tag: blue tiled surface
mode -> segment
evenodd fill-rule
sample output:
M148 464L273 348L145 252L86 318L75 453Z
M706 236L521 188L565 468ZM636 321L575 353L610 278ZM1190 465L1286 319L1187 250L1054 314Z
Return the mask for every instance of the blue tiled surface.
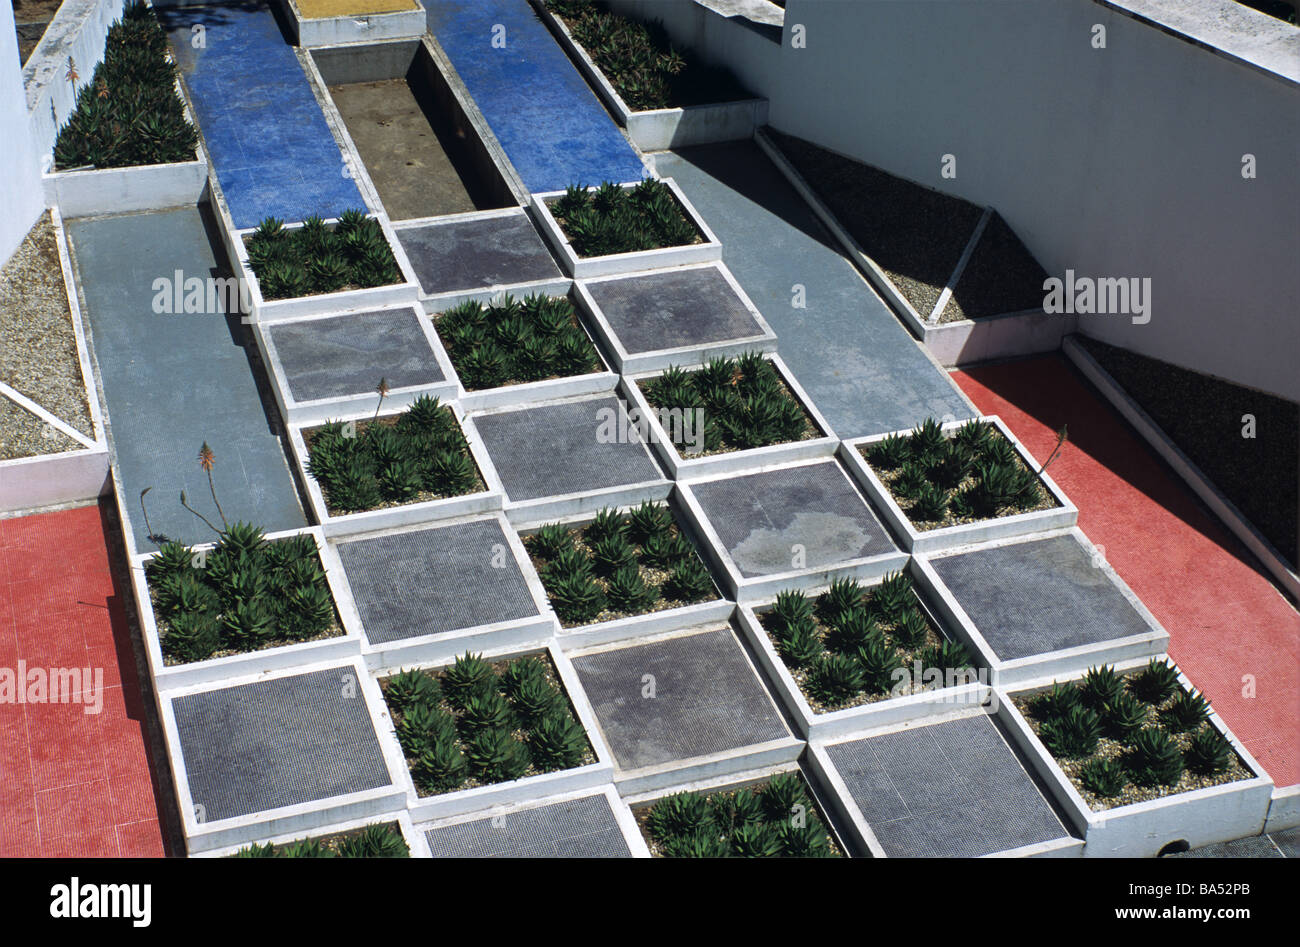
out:
M343 175L344 161L298 60L265 3L199 4L163 7L159 10L193 101L194 109L236 227L253 227L269 215L292 223L313 215L336 217L344 210L366 206L354 182ZM196 50L191 42L195 23L205 26L204 47Z
M153 282L159 278L207 278L218 265L199 210L192 207L168 212L71 221L67 228L76 256L119 470L138 549L152 551L138 500L141 490L153 487L147 499L150 522L156 532L191 543L213 541L213 533L177 502L183 489L191 505L220 525L197 454L205 440L215 454L214 484L227 518L256 523L272 531L306 525L280 441L271 432L245 349L254 344L238 317L219 313L155 314Z
M427 5L429 28L441 44L526 186L533 192L560 190L573 183L594 184L604 180L635 181L645 176L641 159L526 0L438 0ZM493 28L498 25L505 27L505 48L492 48Z
M661 175L674 178L722 242L724 261L778 336L778 351L839 437L847 438L908 429L927 417L965 419L974 414L949 378L926 357L919 344L868 286L798 194L752 141L698 147L656 155L654 164ZM806 308L794 308L792 297L796 284L806 288Z

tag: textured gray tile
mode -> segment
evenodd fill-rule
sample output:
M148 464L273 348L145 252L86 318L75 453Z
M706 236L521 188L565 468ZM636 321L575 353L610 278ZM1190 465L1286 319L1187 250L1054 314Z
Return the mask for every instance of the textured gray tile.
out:
M754 672L731 628L721 629L576 657L572 661L620 768L634 769L733 749L786 737L790 734ZM647 696L648 674L653 677L653 696Z
M502 815L425 831L433 857L548 857L581 858L632 857L606 796L598 795Z
M1069 834L1035 781L1006 741L994 719L982 714L828 746L827 752L856 805L887 853L895 857L975 857L1065 837Z
M1260 835L1199 847L1185 852L1173 854L1166 857L1189 858L1275 858L1294 857L1293 853L1284 854L1271 836Z
M391 389L435 384L445 379L414 309L350 313L332 318L274 324L268 327L293 397L299 402L374 392L382 377Z
M679 347L759 337L763 329L717 268L709 268L685 269L590 283L587 288L624 348L633 354Z
M1300 857L1300 826L1284 830L1270 833L1270 838L1286 857L1293 858Z
M816 568L898 550L895 544L835 460L700 483L692 486L706 517L741 574L747 578L792 571L795 545L803 548L806 568Z
M384 643L538 615L538 610L500 524L494 519L396 533L340 542L337 547L368 641Z
M1046 539L1014 544L931 560L936 571L1001 660L1009 660L1146 633L1151 629L1102 569L1094 566L1088 553L1071 535L1062 535Z
M635 427L626 424L626 412L620 399L612 396L475 416L474 423L504 485L507 497L513 502L664 479L651 457L647 446L635 436ZM622 440L606 437L606 431L629 431L631 436Z
M190 793L195 806L203 806L202 820L209 822L386 786L391 782L353 667L341 667L178 697L173 704Z
M440 223L396 230L399 239L425 294L482 289L498 285L559 278L563 275L527 214L520 214Z

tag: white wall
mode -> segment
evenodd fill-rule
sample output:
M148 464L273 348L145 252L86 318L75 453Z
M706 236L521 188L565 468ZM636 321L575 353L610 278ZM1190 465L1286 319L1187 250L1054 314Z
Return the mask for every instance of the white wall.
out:
M1052 275L1150 277L1153 318L1144 326L1118 315L1081 316L1080 331L1138 352L1300 401L1300 265L1300 85L1220 55L1092 0L787 0L784 45L756 41L754 32L692 0L615 0L665 20L675 37L703 42L707 56L731 64L769 101L771 125L887 170L998 209ZM1172 0L1126 0L1161 15L1200 16L1232 46L1300 74L1300 34L1292 28L1226 0L1199 0L1192 10ZM1245 152L1256 155L1258 178L1243 181L1240 163ZM939 176L945 153L957 158L957 178ZM1106 49L1092 48L1093 24L1106 26ZM804 27L807 48L792 49L790 41L796 23Z
M11 256L44 209L37 153L32 142L23 87L12 7L11 3L0 3L0 143L0 232L0 266Z

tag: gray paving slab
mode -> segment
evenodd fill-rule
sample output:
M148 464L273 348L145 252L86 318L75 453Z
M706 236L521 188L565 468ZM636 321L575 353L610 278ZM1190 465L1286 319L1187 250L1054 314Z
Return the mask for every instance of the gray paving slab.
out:
M493 519L342 541L336 546L368 640L372 643L385 643L533 616L539 613L499 522Z
M631 857L631 852L623 836L607 798L602 794L429 830L425 834L434 858L482 857L593 858Z
M1214 844L1172 854L1166 857L1187 858L1288 858L1269 835L1258 835L1226 842Z
M619 768L629 770L730 750L786 737L791 735L757 677L730 627L575 657L572 662ZM648 675L652 676L653 690L648 690Z
M624 348L634 354L687 346L761 337L763 329L718 269L710 267L662 272L586 284L587 288Z
M1146 633L1151 629L1103 569L1095 566L1089 553L1069 534L1045 539L1005 545L931 560L935 570L1001 660L1009 660Z
M519 501L659 480L664 477L651 457L648 446L635 435L635 425L629 425L623 403L615 396L573 401L473 417L474 422L510 500Z
M1270 833L1270 838L1282 853L1289 858L1295 858L1300 857L1300 826Z
M227 519L254 522L271 531L305 526L306 522L277 430L274 405L262 399L252 364L258 361L255 342L238 314L227 315L219 304L206 312L157 312L169 299L175 309L174 281L224 276L224 261L199 209L190 207L165 212L69 221L68 230L75 255L118 466L134 536L141 551L153 550L137 499L144 488L153 488L147 498L150 522L156 532L189 542L212 541L213 534L177 502L182 489L194 506L219 525L206 477L196 458L205 440L216 455L212 477Z
M391 389L435 384L446 380L421 325L422 316L411 308L393 310L358 312L324 319L272 324L268 328L294 399L299 402L373 392L382 377Z
M692 488L705 515L737 569L747 578L791 571L795 546L802 547L806 568L829 566L853 559L895 551L897 546L836 461L830 461L693 484Z
M541 237L526 214L521 212L513 215L449 221L402 228L395 231L425 294L475 290L501 285L560 278L562 274Z
M173 704L191 798L207 822L388 786L391 782L375 732L351 665L178 697Z
M974 413L944 372L932 363L912 336L840 252L839 246L753 141L684 149L655 155L658 173L673 177L722 242L724 262L778 336L778 351L839 437L854 437L910 428L926 417L965 419ZM797 287L803 287L805 308L794 307Z
M887 854L893 857L975 857L1069 836L1038 783L1009 745L994 719L984 714L828 746L826 750L854 802Z

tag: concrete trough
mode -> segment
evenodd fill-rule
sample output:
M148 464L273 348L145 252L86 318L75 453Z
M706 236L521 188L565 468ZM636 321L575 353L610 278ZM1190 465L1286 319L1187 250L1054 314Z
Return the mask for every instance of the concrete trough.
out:
M720 261L722 254L721 243L672 178L663 178L662 182L668 186L687 218L695 227L701 238L701 243L681 246L586 257L579 256L551 212L549 204L564 195L564 190L532 194L530 209L540 229L566 273L576 279L635 272L666 267ZM623 188L633 188L640 182L622 183Z
M552 32L607 108L639 149L644 152L657 151L694 145L751 138L756 130L767 123L768 100L756 97L710 104L647 110L633 110L625 102L587 52L573 37L564 22L549 10L544 0L530 0L540 18Z
M894 533L900 537L903 548L913 553L931 553L966 545L1074 526L1078 517L1078 510L1047 473L1036 471L1039 466L1026 447L999 417L992 415L980 418L993 425L1011 445L1029 470L1036 472L1039 483L1055 502L1054 507L922 531L916 528L861 452L892 435L882 434L845 440L839 447L840 458L883 515ZM952 421L941 426L945 434L950 434L966 422ZM905 438L909 431L896 432Z
M194 853L194 857L207 858L225 858L235 856L241 851L253 844L262 845L270 844L278 848L307 839L319 839L363 829L373 825L391 824L397 827L408 847L412 858L430 857L422 834L414 828L407 813L400 811L386 818L368 818L354 819L322 827L308 834L292 833L257 839L247 843Z
M581 280L575 284L575 298L597 329L618 370L624 374L662 370L674 365L690 368L714 357L733 356L750 351L775 351L778 337L723 263L715 262L699 265L658 269L629 275Z
M899 549L856 486L833 457L771 467L750 473L711 475L677 485L688 516L705 541L704 549L725 583L724 593L741 604L772 596L781 590L815 588L845 576L868 581L904 567L909 557Z
M367 41L397 39L422 36L426 29L426 11L418 0L403 0L390 4L393 9L380 12L359 12L336 15L315 15L311 3L300 4L297 0L279 0L295 44L302 47L315 47L339 43L358 43Z
M395 408L406 406L420 396L454 399L460 390L453 369L439 339L418 307L408 305L376 310L304 317L254 326L254 336L272 378L276 399L285 423L318 423L333 417L379 409L378 385L382 378L390 386L382 403Z
M804 744L792 735L774 701L763 686L733 628L728 623L718 623L569 652L576 672L605 740L614 756L614 781L623 795L652 792L681 784L796 761Z

